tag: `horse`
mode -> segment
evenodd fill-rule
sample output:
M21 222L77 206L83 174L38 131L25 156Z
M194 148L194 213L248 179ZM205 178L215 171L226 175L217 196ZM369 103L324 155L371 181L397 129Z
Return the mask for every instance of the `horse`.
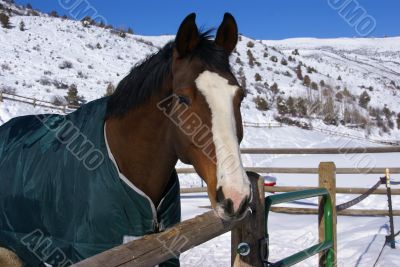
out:
M210 30L201 32L196 25L196 14L192 13L183 20L174 39L158 51L133 67L129 74L121 80L113 94L86 104L68 115L40 115L15 118L0 127L0 248L0 262L2 266L17 266L23 262L29 266L66 266L143 235L161 231L180 222L179 184L175 167L178 161L192 165L197 173L207 184L208 197L215 212L221 219L229 221L240 220L245 217L252 201L250 181L243 167L239 146L244 134L240 109L245 93L232 72L229 59L238 42L238 27L233 15L226 13L213 40ZM160 266L179 266L179 259L172 259Z

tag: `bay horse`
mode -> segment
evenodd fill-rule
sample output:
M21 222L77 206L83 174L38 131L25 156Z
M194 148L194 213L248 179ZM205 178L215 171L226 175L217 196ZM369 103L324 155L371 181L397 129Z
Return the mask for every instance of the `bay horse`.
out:
M232 14L226 13L213 41L209 31L200 32L195 21L196 15L192 13L184 19L180 26L175 39L134 67L128 75L121 81L113 95L88 103L69 115L48 115L28 116L12 119L0 128L0 248L0 266L18 266L20 259L28 266L66 266L140 236L164 230L180 221L179 183L175 169L178 160L193 165L199 176L206 182L209 199L217 215L228 221L243 219L251 201L251 186L241 161L239 145L243 137L243 132L240 108L245 92L238 83L231 70L229 59L238 42L238 28ZM172 259L161 266L179 266L177 259Z

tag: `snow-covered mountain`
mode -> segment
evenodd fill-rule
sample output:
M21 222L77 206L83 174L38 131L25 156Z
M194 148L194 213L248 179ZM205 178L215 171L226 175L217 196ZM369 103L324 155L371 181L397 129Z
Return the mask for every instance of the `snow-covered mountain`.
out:
M261 126L278 121L316 130L310 131L290 126L278 128L246 127L242 147L311 147L363 147L377 144L355 139L343 135L348 134L362 138L400 140L398 115L400 111L400 38L336 39L292 39L277 41L255 40L242 36L231 60L234 72L249 92L241 108L246 125ZM49 16L38 11L16 6L5 1L0 0L0 13L9 15L11 27L7 29L0 26L0 91L52 102L56 104L62 103L71 85L75 84L79 92L87 101L102 97L110 83L116 86L135 64L156 50L175 36L158 36L152 37L127 34L123 38L118 31L92 25L86 27L79 21ZM388 233L388 220L384 217L346 217L338 216L338 266L397 266L400 258L398 251L387 248L379 255ZM318 238L316 217L306 215L290 215L273 213L269 219L271 260L275 261L316 243ZM357 168L366 164L384 168L398 167L398 154L365 154L361 157L350 155L255 155L246 154L242 156L244 166L316 168L321 161L333 161L338 167ZM230 232L183 253L180 258L182 266L230 266ZM16 116L37 113L62 112L55 110L8 100L4 100L0 105L0 125ZM184 220L205 212L210 204L206 194L194 194L182 198L182 215ZM279 186L318 186L317 175L291 174L269 174L277 176ZM337 186L370 188L380 177L376 175L337 175ZM373 195L357 205L356 209L387 209L386 196ZM200 186L200 180L196 174L180 175L180 187ZM315 198L288 205L308 208L317 204ZM357 196L337 194L337 203L344 203ZM297 266L314 266L318 259L313 257ZM393 207L400 206L400 197L393 196ZM364 91L368 94L360 107L359 100ZM394 217L395 229L400 227L399 217ZM332 138L331 133L342 134ZM393 175L392 179L399 180L398 176ZM21 32L21 21L25 25ZM179 162L178 167L187 166Z
M242 108L244 121L262 124L277 121L306 128L315 127L322 127L333 130L355 132L361 136L371 136L376 139L400 139L400 52L400 37L388 38L350 39L346 38L334 39L291 39L278 41L256 40L241 36L238 45L231 58L233 69L240 82L246 86L248 93ZM111 82L114 86L129 72L130 68L173 38L173 36L162 36L152 37L127 34L123 38L116 30L94 25L85 26L82 22L48 15L0 0L1 13L9 15L11 28L0 27L0 90L57 103L63 102L69 88L73 83L77 86L79 93L88 101L101 97L106 93L106 88ZM10 117L28 113L27 108L16 102L0 108L0 121L5 121ZM32 114L42 110L32 107ZM24 25L21 31L21 21Z

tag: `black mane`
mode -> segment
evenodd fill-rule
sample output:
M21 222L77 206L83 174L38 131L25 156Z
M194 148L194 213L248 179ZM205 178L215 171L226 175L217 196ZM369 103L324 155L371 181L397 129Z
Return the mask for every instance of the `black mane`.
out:
M166 78L170 76L171 72L173 48L175 44L172 40L156 53L148 57L140 63L138 63L124 79L120 81L115 91L108 99L106 118L113 117L121 117L129 111L142 104L148 100L153 93L160 89ZM204 32L200 33L200 40L199 44L189 56L193 58L195 57L199 59L210 69L223 72L230 72L229 55L225 50L215 44L211 37L212 29Z

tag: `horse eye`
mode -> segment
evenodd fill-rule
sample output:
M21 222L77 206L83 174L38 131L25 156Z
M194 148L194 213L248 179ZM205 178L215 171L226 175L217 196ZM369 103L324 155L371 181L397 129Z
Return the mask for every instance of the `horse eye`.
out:
M188 97L184 96L180 95L182 96L178 96L179 105L180 104L190 105L190 101Z

